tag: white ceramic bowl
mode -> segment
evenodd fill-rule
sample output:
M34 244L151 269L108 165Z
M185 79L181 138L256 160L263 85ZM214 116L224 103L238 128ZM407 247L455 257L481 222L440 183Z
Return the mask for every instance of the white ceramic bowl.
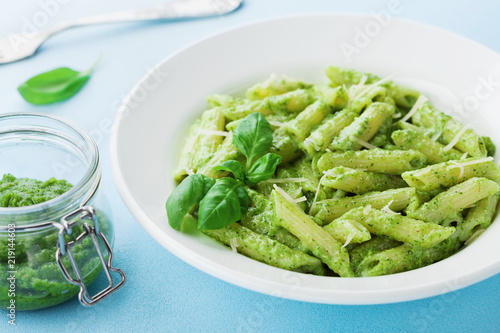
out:
M168 250L186 262L216 277L239 286L267 294L303 301L338 304L368 304L404 301L433 296L470 285L500 272L500 222L496 221L478 240L456 255L427 267L390 276L363 278L339 278L314 276L280 270L237 254L206 237L178 232L169 227L164 206L167 198L175 186L171 176L183 145L187 128L207 106L204 98L211 93L233 93L264 79L272 73L284 74L314 81L327 81L323 71L327 65L346 66L383 76L396 73L395 81L420 90L440 109L464 120L482 134L491 136L496 144L500 143L500 132L493 130L499 120L500 90L496 82L500 82L500 55L474 42L438 28L392 18L384 28L373 16L338 14L320 14L279 18L241 26L194 43L164 60L134 87L117 115L111 139L111 152L113 172L118 190L129 209L146 231ZM464 110L453 108L453 104L465 106Z

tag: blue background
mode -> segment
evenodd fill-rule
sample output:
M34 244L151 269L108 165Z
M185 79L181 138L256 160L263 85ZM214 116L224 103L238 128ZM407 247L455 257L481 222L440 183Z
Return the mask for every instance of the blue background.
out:
M76 300L45 310L17 313L17 326L11 328L3 311L0 320L0 331L41 332L92 331L96 332L227 331L255 332L260 331L417 331L481 331L485 332L499 330L500 274L467 288L440 296L406 303L369 306L341 306L312 304L275 298L236 287L207 275L177 259L154 241L138 224L121 201L114 187L108 154L111 125L121 100L143 74L158 62L180 48L201 38L236 25L268 17L299 13L320 12L357 12L368 13L388 8L389 0L360 0L356 1L314 0L305 1L246 0L244 6L233 14L209 19L160 23L122 24L82 28L65 32L49 40L35 57L19 62L0 66L0 112L33 111L62 116L78 123L93 135L100 147L104 177L104 189L114 210L116 231L115 264L126 272L128 280L125 286L115 294L94 307L84 308ZM477 41L498 52L500 48L498 14L500 10L500 1L418 1L401 0L403 11L398 17L420 21L447 29ZM77 17L157 4L155 0L25 0L21 1L2 1L0 8L0 38L22 30L35 23L41 27ZM103 59L85 88L74 98L63 103L38 107L27 104L15 90L18 85L37 73L63 66L86 69L102 53Z

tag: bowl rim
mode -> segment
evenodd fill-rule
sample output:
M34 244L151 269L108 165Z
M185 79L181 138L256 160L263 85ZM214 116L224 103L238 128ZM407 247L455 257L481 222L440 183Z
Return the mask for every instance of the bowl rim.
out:
M452 279L442 280L437 279L428 284L406 286L395 289L391 287L390 296L388 290L335 290L335 294L341 297L337 299L326 299L317 294L307 295L303 293L296 295L289 293L274 295L269 291L277 287L283 287L283 284L260 277L248 274L212 261L204 259L191 249L183 247L175 242L168 242L163 238L161 229L154 224L134 200L129 188L126 186L118 159L118 134L121 122L134 95L150 77L152 73L160 68L167 62L200 43L250 27L272 22L320 17L342 17L373 18L368 14L345 12L312 12L309 13L282 15L255 20L225 28L189 43L165 57L140 78L124 98L115 117L110 138L110 156L113 178L119 194L130 212L139 223L156 241L181 260L198 269L210 275L237 286L264 294L276 296L287 299L326 304L361 305L393 303L416 300L439 295L461 289L486 279L500 272L500 258L489 265L473 271L467 271ZM436 30L443 34L471 43L487 52L500 56L497 52L473 40L440 27L408 19L393 17L393 22ZM436 265L432 264L419 269L390 275L373 277L339 278L345 280L362 280L366 279L384 281L396 276L404 276ZM304 276L306 274L285 271L259 262L270 270L276 270ZM302 290L322 291L317 289L301 286ZM358 296L371 296L360 300ZM317 278L325 278L332 279L332 277L325 277L313 276ZM446 261L449 257L439 262ZM255 260L242 256L249 260ZM400 291L406 292L400 295Z

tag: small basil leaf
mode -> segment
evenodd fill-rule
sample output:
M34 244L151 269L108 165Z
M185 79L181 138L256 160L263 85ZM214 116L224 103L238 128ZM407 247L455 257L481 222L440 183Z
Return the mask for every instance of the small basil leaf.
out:
M256 157L262 155L265 153L272 143L273 138L271 125L269 123L260 113L252 113L243 119L237 126L234 132L233 139L233 143L247 159L247 170L255 156Z
M240 180L241 182L245 181L245 172L243 167L240 162L239 162L235 160L228 160L215 167L214 170L220 170L232 172L236 179Z
M269 179L275 172L278 165L282 159L279 155L272 153L268 153L260 158L253 164L248 173L247 177L250 182L254 184Z
M79 72L66 67L59 68L34 76L19 86L18 90L23 98L30 103L39 105L52 103L68 99L76 94L86 83L89 79L92 72L97 62L92 67L84 72Z
M247 210L249 201L247 193L240 183L232 178L225 177L218 180L214 186L209 191L200 203L198 214L198 228L201 230L212 230L219 229L227 225L235 222L241 219L242 214Z
M166 205L167 214L169 223L172 228L179 230L181 226L183 219L193 206L199 203L215 183L214 179L200 174L196 174L187 177L174 190L167 200Z

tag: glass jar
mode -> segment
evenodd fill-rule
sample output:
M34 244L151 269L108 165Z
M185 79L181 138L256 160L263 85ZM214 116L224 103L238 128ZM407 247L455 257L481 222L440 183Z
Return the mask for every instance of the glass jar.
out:
M44 308L66 301L78 294L80 302L85 305L92 305L122 286L125 281L124 272L112 266L112 247L114 234L110 208L99 190L101 178L98 149L95 143L85 132L57 117L31 113L0 114L0 175L11 174L17 178L28 178L45 181L50 178L64 179L74 185L71 189L51 200L25 207L0 207L0 305L3 309L30 310ZM92 297L86 289L104 269L109 286ZM116 285L111 275L113 271L120 274L121 279Z

